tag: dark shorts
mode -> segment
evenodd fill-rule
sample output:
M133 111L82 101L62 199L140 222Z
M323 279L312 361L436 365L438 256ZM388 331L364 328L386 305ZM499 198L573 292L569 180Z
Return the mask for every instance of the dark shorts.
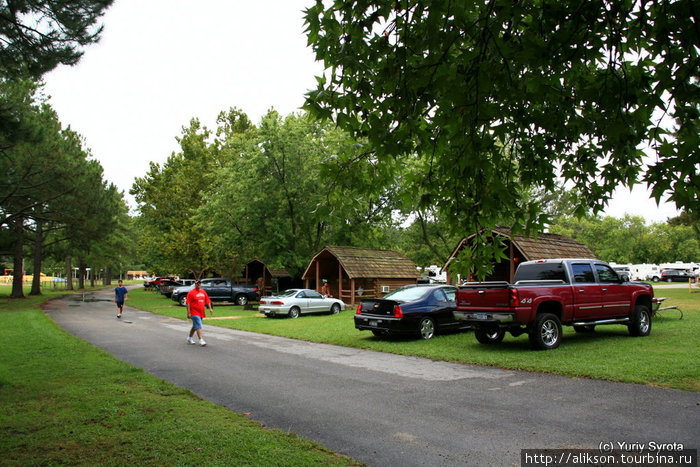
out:
M116 302L117 308L122 308L124 305L124 301L118 301Z

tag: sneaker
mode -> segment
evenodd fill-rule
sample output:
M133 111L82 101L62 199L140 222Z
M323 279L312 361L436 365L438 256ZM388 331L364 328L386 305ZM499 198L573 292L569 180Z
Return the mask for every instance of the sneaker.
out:
M203 347L207 345L205 341L202 339L201 341L200 339L199 345Z
M194 339L192 337L188 337L187 339L187 343L191 345L195 345L196 344Z
M117 318L121 318L122 315L119 313L118 315L117 313Z

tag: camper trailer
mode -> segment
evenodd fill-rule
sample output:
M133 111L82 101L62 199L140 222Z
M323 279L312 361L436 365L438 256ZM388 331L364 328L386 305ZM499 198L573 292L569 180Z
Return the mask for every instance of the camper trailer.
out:
M658 282L661 276L661 269L658 265L654 264L634 264L629 266L630 272L630 278L633 280L649 281Z

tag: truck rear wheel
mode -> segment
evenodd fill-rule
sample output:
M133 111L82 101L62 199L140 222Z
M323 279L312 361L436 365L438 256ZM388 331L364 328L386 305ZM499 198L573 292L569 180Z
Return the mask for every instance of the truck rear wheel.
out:
M559 318L555 315L548 313L538 314L529 333L529 339L531 347L535 350L549 350L557 348L561 342L562 334L562 327Z
M235 297L235 303L240 306L244 306L248 303L248 299L246 295L240 294Z
M643 305L636 305L634 310L630 316L630 322L628 325L629 334L636 337L640 337L649 335L651 330L651 315L647 306Z
M505 334L505 330L497 327L492 328L477 328L473 331L478 342L482 344L496 344L501 343L503 339Z

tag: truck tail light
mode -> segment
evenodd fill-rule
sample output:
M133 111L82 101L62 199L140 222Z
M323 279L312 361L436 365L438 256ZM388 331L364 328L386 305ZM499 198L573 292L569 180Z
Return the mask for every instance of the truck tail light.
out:
M362 303L360 302L357 306L356 310L356 314L361 314L362 310Z
M514 288L510 288L512 289L509 289L509 305L512 306L519 306L520 304L518 290Z
M394 307L394 317L397 318L402 318L403 316L403 312L399 304Z

